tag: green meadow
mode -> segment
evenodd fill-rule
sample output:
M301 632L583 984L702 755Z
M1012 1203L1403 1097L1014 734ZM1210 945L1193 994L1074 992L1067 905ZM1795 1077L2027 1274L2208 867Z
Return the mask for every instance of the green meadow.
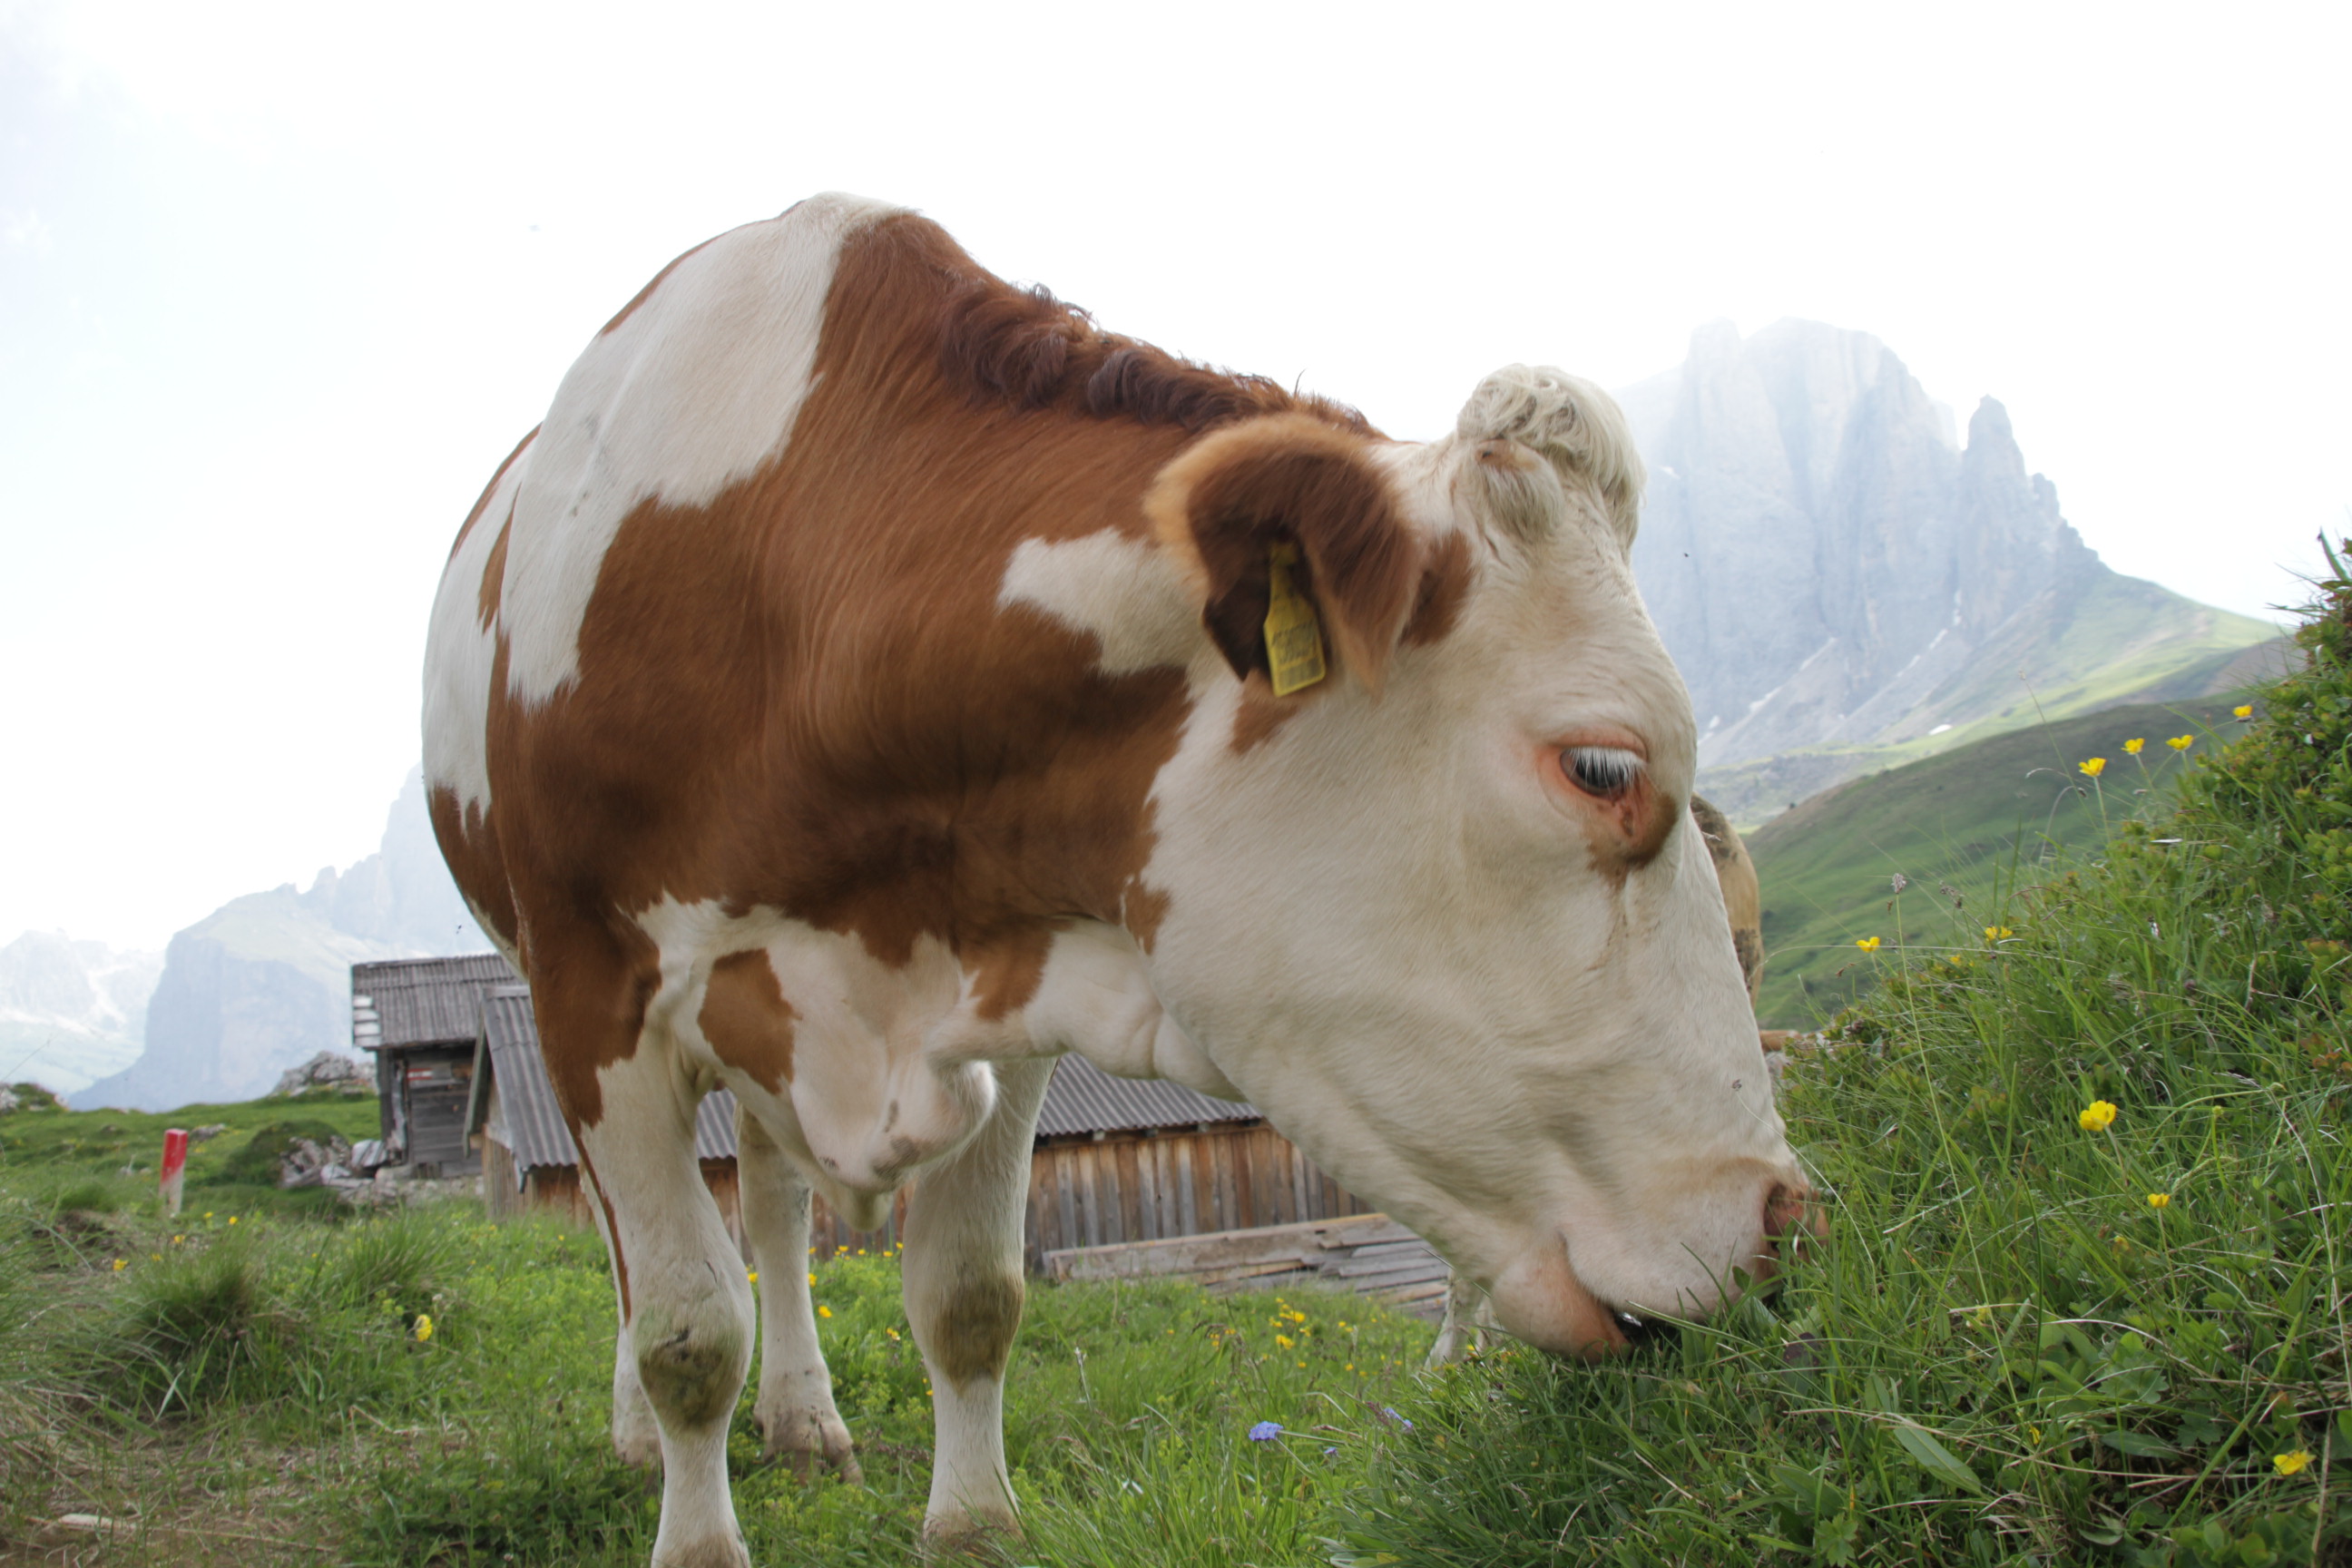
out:
M1008 1435L1027 1533L1003 1545L1003 1564L1193 1565L2109 1564L2153 1568L2352 1562L2352 1330L2347 1330L2352 1082L2352 584L2331 581L2302 637L2311 668L2249 699L2247 717L2199 711L2187 763L2142 781L2118 742L2189 732L2151 713L2043 738L2053 773L2109 759L2089 795L1948 813L1952 845L1987 844L1980 880L1911 861L1899 900L1870 848L1849 853L1881 886L1830 931L1853 999L1789 1067L1783 1109L1822 1193L1826 1232L1764 1292L1598 1368L1507 1350L1435 1375L1418 1370L1428 1331L1341 1296L1210 1298L1188 1288L1034 1287L1008 1392ZM535 1222L493 1226L462 1201L385 1217L350 1216L247 1181L279 1122L373 1110L280 1102L182 1114L234 1125L204 1146L182 1224L164 1226L149 1207L157 1119L34 1110L0 1120L0 1558L99 1563L620 1563L645 1560L654 1493L604 1444L612 1301L594 1237ZM760 1459L745 1402L734 1444L737 1503L760 1563L907 1563L915 1552L929 1464L928 1393L898 1307L893 1258L813 1258L824 1338L868 1484L803 1483ZM2060 852L1999 835L2055 810L2095 814ZM71 1511L124 1521L117 1536L57 1542L42 1522ZM1802 883L1759 846L1770 904ZM2017 789L2014 763L1984 793Z
M1762 930L1769 961L1758 1014L1768 1027L1811 1027L1834 1015L1875 983L1879 972L1854 946L1873 937L1917 948L1952 942L1971 946L2010 895L2096 848L2124 821L2160 808L2185 765L2244 728L2229 716L2240 697L2189 702L2125 706L2010 732L1850 782L1801 803L1746 837L1764 889ZM2105 763L2095 780L2080 770L2095 757ZM2168 744L2180 736L2191 742L2186 752Z

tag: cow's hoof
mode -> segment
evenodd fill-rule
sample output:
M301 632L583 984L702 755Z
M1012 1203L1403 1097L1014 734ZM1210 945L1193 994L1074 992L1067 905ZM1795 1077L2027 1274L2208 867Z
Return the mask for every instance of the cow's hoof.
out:
M927 1517L924 1527L922 1553L924 1563L943 1565L1001 1561L1003 1548L1017 1540L1021 1532L1016 1520L1010 1515L971 1514L961 1512Z
M653 1558L652 1568L752 1568L747 1549L739 1537L709 1537L679 1548L657 1551Z
M828 1470L849 1485L863 1485L862 1470L856 1457L854 1441L837 1413L800 1409L759 1417L765 1455L781 1462L805 1481L812 1481Z
M624 1464L656 1472L662 1468L662 1456L657 1428L624 1428L616 1425L612 1435L614 1450Z

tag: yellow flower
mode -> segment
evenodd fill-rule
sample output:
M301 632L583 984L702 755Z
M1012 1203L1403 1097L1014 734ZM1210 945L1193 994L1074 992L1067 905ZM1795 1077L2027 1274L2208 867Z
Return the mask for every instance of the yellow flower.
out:
M434 1331L434 1322L428 1314L419 1314L415 1322L414 1336L419 1343L427 1342L432 1338Z
M2167 745L2176 751L2187 751L2194 742L2195 737L2190 733L2167 739Z
M1278 1347L1286 1350L1293 1348L1294 1342L1289 1336L1283 1334L1277 1334L1275 1339Z
M756 1285L759 1278L758 1270L747 1270L747 1282Z
M1989 926L1983 929L1985 937L1988 941L1998 941L2011 938L2014 934L2011 929L2005 926Z
M2101 1100L2095 1101L2078 1114L2078 1123L2084 1131L2096 1131L2108 1128L2118 1117L2118 1109L2113 1103Z
M2140 753L2144 747L2145 742L2144 738L2132 738L2124 742L2124 749L2126 754L2137 755Z
M2153 1193L2147 1195L2147 1202L2151 1208L2160 1210L2167 1207L2171 1200L2169 1194Z
M2294 1451L2273 1455L2273 1461L2275 1470L2281 1477L2289 1477L2299 1473L2311 1464L2313 1457L2307 1450L2299 1448Z
M828 1307L821 1304L816 1309L817 1315L822 1318L830 1318L833 1314Z
M2251 704L2242 704L2232 709L2232 716L2241 720L2247 720L2251 718L2252 710Z
M1858 939L1854 945L1864 952L1874 952L1880 946L1881 939L1874 935L1864 939Z
M814 1288L817 1281L814 1272L810 1272L807 1277L809 1285Z
M239 1216L233 1215L229 1217L227 1224L233 1226L239 1224Z
M2103 757L2093 757L2078 764L2078 771L2086 776L2095 779L2101 775L2107 761Z
M122 1271L127 1266L126 1260L119 1258L112 1260L112 1269L117 1272Z

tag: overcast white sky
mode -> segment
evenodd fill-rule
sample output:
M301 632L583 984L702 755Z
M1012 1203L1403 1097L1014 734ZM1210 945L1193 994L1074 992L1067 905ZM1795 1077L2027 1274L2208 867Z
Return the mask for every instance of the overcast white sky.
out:
M1803 315L1878 333L1960 417L1990 392L2086 540L2117 568L2246 613L2284 598L2352 498L2350 7L1440 5L957 7L0 3L0 941L28 926L148 946L225 900L369 852L417 744L418 663L432 587L458 521L593 331L677 250L817 190L842 187L923 207L1000 273L1049 283L1118 330L1352 400L1394 434L1436 434L1486 370L1546 361L1616 386L1676 363L1694 326Z

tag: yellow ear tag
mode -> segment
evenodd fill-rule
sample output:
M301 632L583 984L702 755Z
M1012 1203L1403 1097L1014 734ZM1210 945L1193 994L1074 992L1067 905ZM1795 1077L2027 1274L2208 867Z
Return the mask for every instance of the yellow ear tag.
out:
M1263 626L1273 689L1276 696L1286 696L1320 681L1328 673L1319 623L1314 605L1293 584L1289 569L1298 560L1295 545L1276 544L1269 552L1269 609Z

